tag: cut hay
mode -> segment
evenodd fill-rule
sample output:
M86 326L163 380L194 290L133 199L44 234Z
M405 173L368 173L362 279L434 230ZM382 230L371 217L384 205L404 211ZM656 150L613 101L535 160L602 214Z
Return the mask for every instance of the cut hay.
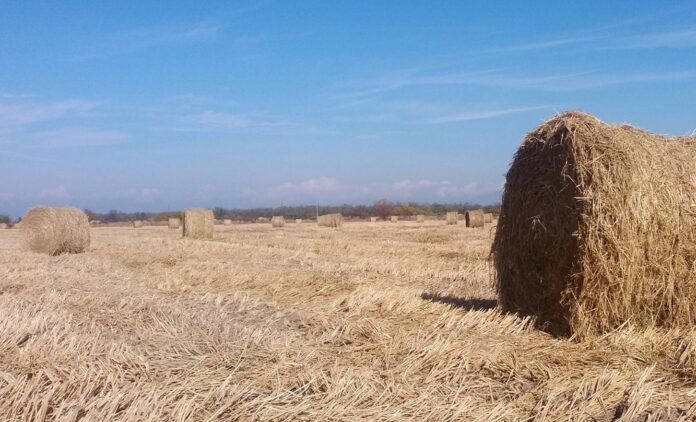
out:
M212 239L214 231L214 216L212 210L197 208L192 208L190 209L186 209L183 214L183 237L187 237L195 239Z
M135 228L139 228L143 226L143 222L140 220L135 220L132 222L132 226Z
M317 222L318 226L325 227L331 227L335 228L341 226L343 222L342 214L337 213L322 215L317 218Z
M370 222L376 222L378 221L378 217L370 217Z
M8 225L5 223L0 223L0 230L3 230L8 229Z
M390 221L393 223L395 223L399 221L399 217L397 216L391 216Z
M484 223L489 224L493 222L493 214L491 213L484 213L483 215Z
M484 226L484 215L483 211L479 209L480 210L470 210L466 212L464 217L465 221L466 227L473 228L478 228Z
M493 248L500 301L505 310L536 316L539 324L554 334L576 334L580 336L606 332L625 324L636 327L680 327L693 328L696 323L696 187L691 182L696 172L696 137L667 138L649 133L627 125L608 125L588 114L568 112L552 118L527 135L515 156L506 178L501 212Z
M89 223L86 214L79 209L71 207L58 208L39 206L31 209L26 213L22 220L21 230L27 245L32 251L44 253L51 255L58 255L64 253L80 253L86 250L90 244L90 236Z
M271 219L271 221L272 227L276 228L280 228L285 226L285 220L283 216L273 216Z
M298 224L300 224L304 221L301 219L295 219L295 223Z
M232 220L230 219L223 219L223 225L230 226L228 225L232 225Z
M446 215L446 224L449 225L456 225L458 221L458 214L455 210L454 212L447 212Z
M169 229L179 229L181 224L181 222L180 218L169 218L168 221L168 225Z
M416 217L416 221L419 223L421 223L425 222L425 216L423 215L417 215Z

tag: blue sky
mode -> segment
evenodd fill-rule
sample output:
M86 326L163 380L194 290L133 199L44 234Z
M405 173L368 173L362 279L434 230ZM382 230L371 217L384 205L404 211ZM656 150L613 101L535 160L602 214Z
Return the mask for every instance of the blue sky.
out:
M99 210L152 211L197 206L251 207L314 203L367 203L385 197L395 201L498 202L508 163L525 133L557 112L568 109L586 110L609 122L629 122L657 133L682 134L696 130L696 5L692 2L441 2L423 1L327 2L323 1L183 2L2 2L0 17L0 213L20 215L33 204L72 205Z

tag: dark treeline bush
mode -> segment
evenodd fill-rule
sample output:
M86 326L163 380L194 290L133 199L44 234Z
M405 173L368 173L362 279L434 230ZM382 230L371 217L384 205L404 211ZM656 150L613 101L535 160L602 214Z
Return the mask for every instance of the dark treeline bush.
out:
M227 209L222 207L214 207L213 212L216 219L229 219L245 221L253 221L260 217L270 218L276 215L291 219L314 219L318 215L333 213L340 213L346 218L366 219L371 216L381 216L396 215L404 217L420 214L428 216L444 214L449 211L465 212L467 210L480 208L487 212L498 214L500 206L496 205L483 206L478 204L463 203L445 204L436 203L430 204L389 202L385 200L381 200L372 205L318 205L287 206L272 208ZM90 218L106 222L130 221L135 220L165 221L170 217L180 217L181 211L148 213L142 212L127 213L116 210L111 210L106 213L99 213L89 212Z

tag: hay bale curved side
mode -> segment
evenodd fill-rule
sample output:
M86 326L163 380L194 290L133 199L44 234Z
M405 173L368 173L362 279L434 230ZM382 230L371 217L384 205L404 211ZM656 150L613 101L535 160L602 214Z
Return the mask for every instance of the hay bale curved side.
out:
M334 228L342 226L343 220L342 214L338 213L334 213L328 214L318 216L317 221L318 226L323 227L330 227Z
M38 206L31 209L24 215L20 229L28 246L32 251L54 255L66 253L82 253L90 246L90 230L87 215L79 209L72 207L57 208L51 207Z
M493 214L491 213L485 213L483 214L484 222L485 224L489 224L493 222Z
M168 221L168 225L169 229L179 229L181 224L181 222L180 218L169 218Z
M285 220L283 216L273 216L271 219L271 221L272 227L277 228L279 228L284 227L285 223Z
M132 223L133 228L139 228L143 227L143 222L140 220L134 220Z
M696 187L689 182L696 172L696 137L666 138L628 126L608 125L586 113L568 112L554 117L528 134L517 152L507 175L501 210L492 252L495 262L497 288L502 306L507 310L535 316L539 325L554 334L582 336L606 332L628 323L633 326L692 327L696 322Z
M399 221L399 217L397 216L391 216L390 221L393 223L397 223Z
M183 229L182 233L183 237L187 237L195 239L212 239L214 231L214 216L212 210L199 208L190 208L183 211Z
M477 210L470 210L466 212L464 218L466 227L473 228L478 228L484 226L484 212L479 209Z
M458 221L458 213L455 211L451 212L447 212L446 215L446 224L449 225L456 225Z
M416 222L420 223L424 223L425 221L425 216L421 214L420 214L416 216Z

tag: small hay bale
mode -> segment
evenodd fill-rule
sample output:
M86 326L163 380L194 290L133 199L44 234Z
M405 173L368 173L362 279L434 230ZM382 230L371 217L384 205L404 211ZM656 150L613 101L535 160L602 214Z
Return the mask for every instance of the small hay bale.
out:
M696 137L669 138L649 133L627 125L609 125L586 113L566 112L552 118L528 134L516 154L507 175L492 253L495 261L497 289L503 309L535 316L539 326L556 335L576 335L580 337L608 332L625 324L635 327L693 328L696 322L696 188L690 181L696 173Z
M133 228L139 228L143 226L143 222L140 220L134 220L132 223Z
M447 212L446 215L446 224L449 225L456 225L458 222L458 213L455 211L451 212Z
M304 221L301 219L295 219L295 223L298 224L300 224Z
M393 223L397 223L399 221L399 217L397 216L391 216L390 221Z
M279 228L284 227L285 223L285 220L283 216L273 216L271 219L271 221L272 227L277 228Z
M51 255L58 255L64 253L80 253L86 250L90 244L90 234L88 218L86 214L79 209L72 207L59 208L38 206L29 210L22 218L21 231L25 238L25 242L32 251L44 253Z
M181 224L181 222L180 218L169 218L168 221L168 225L169 229L179 229Z
M482 210L478 209L479 210L470 210L465 213L465 221L466 227L473 228L478 228L484 226L484 214Z
M214 232L214 216L212 210L199 208L191 208L185 210L183 214L183 237L187 237L195 239L212 239Z
M342 214L338 213L334 213L332 214L328 214L322 215L317 218L317 222L318 226L325 227L331 227L335 228L341 226L343 222Z
M484 213L483 217L484 219L484 223L489 224L493 222L493 214L491 213Z
M223 221L223 225L230 226L228 225L232 225L232 220L230 219L224 219Z
M378 217L370 217L370 222L376 222L378 221Z
M416 217L416 221L419 223L421 223L425 222L425 216L423 215L417 215Z
M264 217L258 217L256 220L257 223L268 223L270 220L268 218Z

